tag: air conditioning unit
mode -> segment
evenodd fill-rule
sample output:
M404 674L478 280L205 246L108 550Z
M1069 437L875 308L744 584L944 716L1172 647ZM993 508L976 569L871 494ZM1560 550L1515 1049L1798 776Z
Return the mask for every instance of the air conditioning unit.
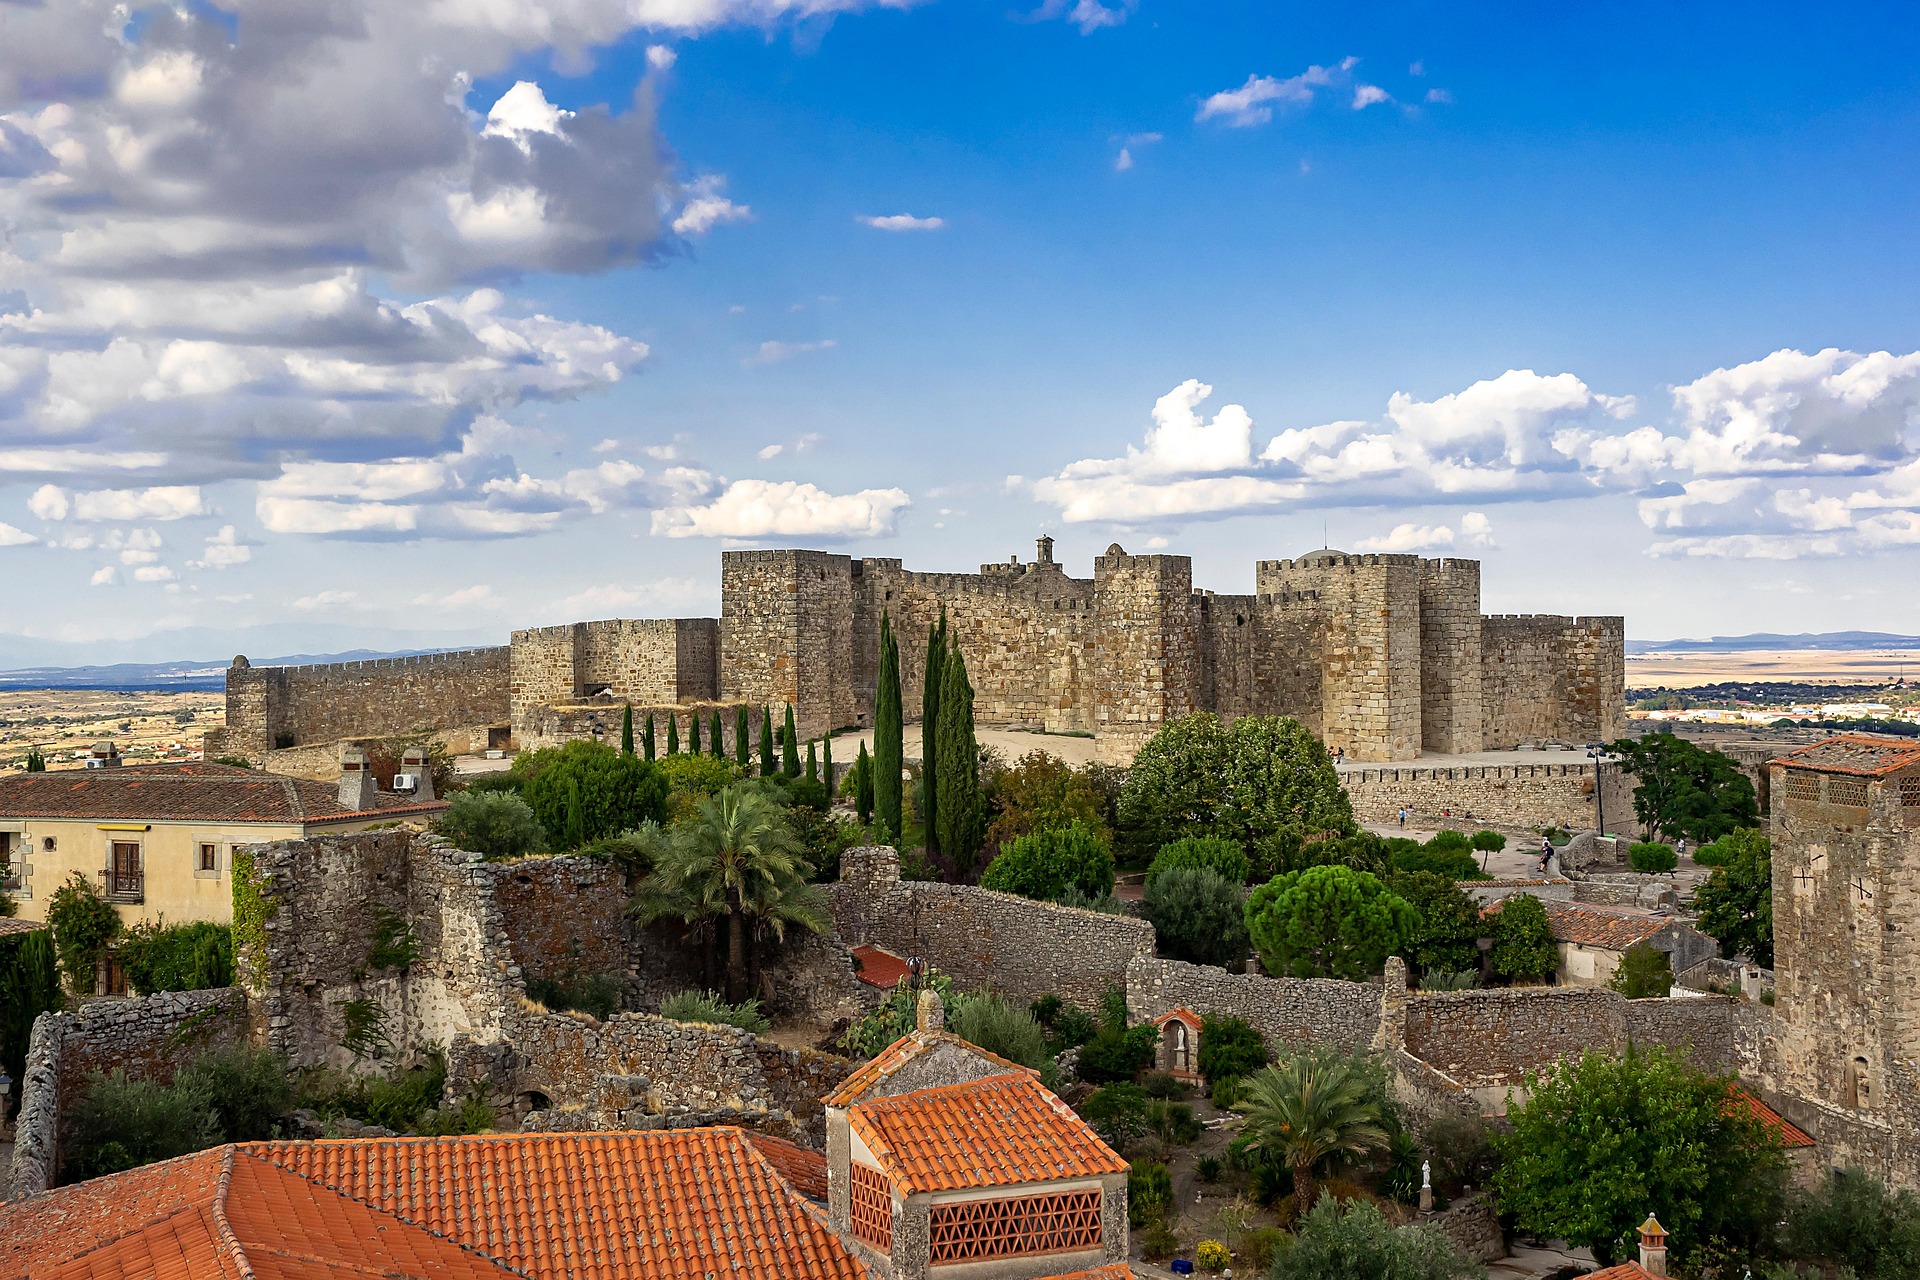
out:
M397 793L418 791L418 779L416 775L405 773L399 773L394 776L392 787L393 791Z

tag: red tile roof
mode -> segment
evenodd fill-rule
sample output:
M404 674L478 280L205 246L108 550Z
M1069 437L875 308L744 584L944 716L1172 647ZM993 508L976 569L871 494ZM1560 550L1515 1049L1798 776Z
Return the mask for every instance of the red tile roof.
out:
M734 1280L865 1280L865 1269L831 1232L823 1215L801 1198L759 1146L737 1127L670 1131L526 1134L245 1144L241 1149L339 1192L476 1249L538 1280L700 1280L715 1274Z
M219 765L186 764L134 766L93 770L17 774L0 779L0 817L121 821L181 821L312 824L436 814L448 807L445 801L422 802L388 793L378 794L374 811L343 811L335 784Z
M1657 1280L1654 1276L1636 1261L1630 1261L1587 1274L1580 1280Z
M1177 1020L1182 1022L1195 1031L1201 1030L1203 1026L1203 1019L1192 1010L1183 1006L1169 1011L1154 1019L1152 1025L1163 1028L1168 1022Z
M829 1107L846 1107L866 1096L874 1087L929 1050L942 1045L957 1047L1004 1071L1037 1075L1033 1071L972 1044L949 1032L915 1030L898 1039L850 1075L832 1092L821 1100ZM1001 1074L997 1071L983 1074Z
M1812 1137L1787 1120L1758 1098L1742 1087L1736 1086L1731 1091L1728 1107L1729 1111L1745 1111L1759 1121L1762 1127L1774 1134L1786 1149L1812 1148L1817 1145Z
M1624 915L1588 907L1548 901L1542 901L1555 941L1623 952L1633 946L1648 941L1675 921L1664 918ZM1495 917L1508 899L1502 899L1487 906L1482 913L1485 918Z
M797 1191L811 1199L825 1201L828 1196L828 1177L825 1155L769 1135L749 1132L747 1136L750 1143Z
M1074 1111L1026 1072L920 1090L858 1103L848 1110L849 1125L873 1154L881 1171L901 1194L1023 1184L1125 1172L1129 1167Z
M235 1148L225 1147L66 1188L0 1210L0 1275L49 1280L243 1280L349 1280L353 1277L413 1277L455 1280L503 1280L513 1274L499 1264L427 1230L330 1191Z
M45 922L20 919L15 917L0 917L0 937L15 934L31 932L46 928Z
M861 944L850 949L858 968L857 976L860 981L876 987L891 988L910 974L908 962L891 953L870 944Z
M1093 1269L1042 1277L1038 1280L1135 1280L1135 1274L1127 1264L1110 1264Z
M1910 739L1848 733L1840 735L1788 752L1768 763L1823 772L1877 777L1920 764L1920 742Z

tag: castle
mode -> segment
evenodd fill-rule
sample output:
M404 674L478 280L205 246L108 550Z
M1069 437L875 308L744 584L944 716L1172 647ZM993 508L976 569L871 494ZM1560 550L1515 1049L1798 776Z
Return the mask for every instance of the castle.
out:
M1127 554L1117 543L1095 560L1091 579L1069 577L1042 536L1034 561L983 565L978 575L907 572L900 561L803 550L723 552L721 618L585 622L513 632L509 646L370 663L255 669L239 658L227 674L227 729L208 738L207 754L263 756L267 751L353 736L504 723L522 749L615 730L620 709L720 719L730 744L736 708L793 705L802 737L871 723L883 615L901 638L902 683L908 710L918 707L926 630L945 611L974 683L980 725L1093 736L1099 758L1122 764L1165 722L1192 712L1293 715L1352 760L1383 761L1619 736L1624 730L1624 625L1621 617L1482 616L1478 561L1322 551L1294 560L1258 561L1253 595L1223 595L1194 588L1188 556Z

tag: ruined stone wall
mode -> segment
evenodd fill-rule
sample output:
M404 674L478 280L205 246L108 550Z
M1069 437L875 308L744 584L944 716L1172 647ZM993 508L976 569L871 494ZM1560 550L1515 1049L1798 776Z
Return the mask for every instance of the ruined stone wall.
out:
M628 968L630 919L626 911L628 895L624 873L613 863L582 857L530 858L511 863L485 864L512 960L526 978L563 979L601 974L623 975Z
M64 1123L87 1090L90 1076L118 1071L135 1080L171 1081L176 1072L202 1055L244 1042L247 1036L245 993L233 988L187 992L164 992L141 998L89 1001L70 1013L42 1013L33 1026L22 1082L22 1103L17 1117L12 1178L15 1196L34 1194L58 1183Z
M969 886L898 880L898 854L890 848L860 848L842 854L840 880L829 888L830 905L840 937L849 945L870 943L904 957L923 959L949 975L960 990L991 989L1022 1005L1052 993L1084 1007L1093 1007L1107 990L1124 986L1128 964L1137 956L1153 954L1153 927L1143 920L1060 906Z
M1499 615L1482 618L1483 743L1486 750L1506 749L1526 742L1561 741L1575 744L1617 738L1625 731L1624 674L1624 620L1616 617L1570 617L1545 615Z
M227 670L226 727L207 736L209 755L237 755L258 760L274 749L359 736L383 736L439 727L504 722L509 718L509 651L497 647L408 657L305 666L253 668L241 657Z
M1098 622L1093 708L1096 754L1102 761L1125 764L1164 723L1200 709L1202 671L1198 611L1192 590L1190 558L1178 556L1128 556L1116 546L1096 561L1094 609Z
M854 598L852 561L848 556L812 551L728 551L722 555L721 700L779 707L794 704L798 731L804 740L855 722L856 710L853 688Z
M1423 750L1444 754L1471 753L1483 749L1481 667L1480 562L1469 560L1424 560L1420 562L1419 613L1421 659L1421 729Z
M1579 830L1595 824L1594 769L1590 763L1545 763L1495 766L1401 766L1342 770L1340 778L1352 801L1356 818L1364 822L1394 822L1402 807L1412 815L1439 818L1444 811L1453 822L1467 826L1478 824L1532 829L1565 823ZM1616 768L1606 770L1604 804L1610 830L1632 827L1632 779Z
M1373 1040L1380 1020L1381 986L1365 983L1234 974L1220 968L1159 959L1147 952L1128 964L1125 983L1130 1018L1145 1022L1175 1008L1186 1007L1204 1016L1238 1016L1257 1028L1273 1050L1328 1043L1346 1050L1365 1049Z

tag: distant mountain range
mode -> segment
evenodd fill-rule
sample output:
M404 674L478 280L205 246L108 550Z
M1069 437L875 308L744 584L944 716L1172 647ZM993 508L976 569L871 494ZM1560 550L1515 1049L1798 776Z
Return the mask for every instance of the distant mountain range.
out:
M1739 636L1719 636L1703 639L1681 639L1658 641L1628 640L1625 651L1630 655L1653 653L1719 653L1764 650L1851 650L1920 649L1920 636L1861 631L1843 631L1828 633L1800 633L1796 634L1756 633Z

